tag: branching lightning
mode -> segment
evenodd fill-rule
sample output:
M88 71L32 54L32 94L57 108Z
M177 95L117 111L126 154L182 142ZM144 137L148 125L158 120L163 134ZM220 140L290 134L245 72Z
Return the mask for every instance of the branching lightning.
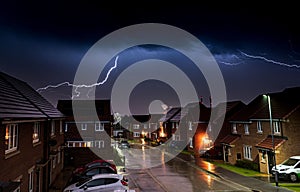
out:
M100 82L99 82L89 85L81 84L83 85L76 85L69 82L63 82L56 85L48 85L44 87L40 88L39 88L35 91L40 92L41 92L51 88L58 88L62 86L66 86L73 87L74 89L75 95L72 96L72 100L75 97L79 97L80 95L80 91L77 90L80 88L93 88L97 86L102 85L108 80L110 74L117 66L119 56L117 56L114 63L114 66L111 67L107 73L105 79ZM87 95L88 97L88 94Z
M270 63L286 67L293 68L300 68L300 65L297 65L293 64L293 65L277 61L272 60L262 56L257 56L248 54L241 51L239 52L244 56L249 58L262 60L267 62Z

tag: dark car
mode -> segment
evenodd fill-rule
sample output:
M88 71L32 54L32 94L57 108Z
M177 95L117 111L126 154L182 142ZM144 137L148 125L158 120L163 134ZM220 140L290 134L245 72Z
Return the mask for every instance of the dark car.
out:
M80 173L74 174L72 176L69 183L71 183L69 184L75 183L82 180L83 179L90 178L95 175L100 174L110 173L113 174L117 174L117 171L113 168L110 166L96 166L94 167L93 167L86 169Z
M97 160L93 160L93 161L88 163L81 167L76 168L73 172L73 174L79 174L92 167L101 166L109 166L116 170L117 172L117 169L115 164L113 160L107 160L99 159L95 159Z
M118 148L130 148L130 145L128 141L127 140L124 140L120 141L120 142L118 146L120 147Z

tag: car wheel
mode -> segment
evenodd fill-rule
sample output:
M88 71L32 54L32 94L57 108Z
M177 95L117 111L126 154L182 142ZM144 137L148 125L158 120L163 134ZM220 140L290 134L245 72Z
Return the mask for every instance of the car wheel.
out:
M298 179L297 175L295 173L291 173L290 175L290 179L292 182L296 182Z

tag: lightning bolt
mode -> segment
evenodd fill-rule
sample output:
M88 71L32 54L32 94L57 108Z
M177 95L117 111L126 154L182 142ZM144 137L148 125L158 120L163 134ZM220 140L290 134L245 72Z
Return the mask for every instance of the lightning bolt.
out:
M220 61L218 62L225 65L234 66L244 63L242 62L232 63L228 62Z
M67 86L75 88L74 90L75 94L75 95L72 96L72 100L75 97L79 97L80 95L80 91L77 90L80 88L92 88L97 86L102 85L108 80L110 74L117 66L119 56L117 56L114 63L114 66L111 67L107 73L105 79L100 82L95 83L90 85L84 85L86 84L80 85L76 85L69 82L64 82L54 85L48 85L44 87L36 89L37 92L41 93L41 92L51 88L58 88L62 86ZM87 92L89 93L91 91ZM87 95L88 97L88 93Z
M271 59L269 59L265 57L261 56L257 56L248 54L241 51L240 52L241 54L246 57L254 59L259 59L267 62L270 63L286 67L293 68L300 68L300 66L298 65L293 64L293 65L281 62L275 61Z

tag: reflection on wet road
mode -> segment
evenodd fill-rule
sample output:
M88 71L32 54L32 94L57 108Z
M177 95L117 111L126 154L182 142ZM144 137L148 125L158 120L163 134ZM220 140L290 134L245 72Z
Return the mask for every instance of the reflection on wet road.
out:
M118 151L125 156L125 166L134 185L142 191L186 191L184 192L194 191L248 191L247 189L240 185L223 180L202 170L194 164L173 156L169 153L163 150L159 150L155 148L150 149L146 146L141 146L139 150L134 148ZM207 164L209 170L213 170L214 166L211 164Z

